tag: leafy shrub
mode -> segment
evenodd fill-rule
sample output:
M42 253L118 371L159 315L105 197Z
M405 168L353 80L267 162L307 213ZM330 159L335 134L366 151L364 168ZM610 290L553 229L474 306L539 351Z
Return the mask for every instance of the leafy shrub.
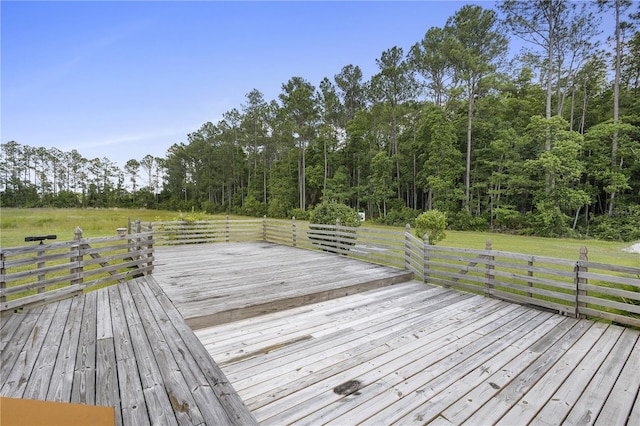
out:
M274 198L268 201L267 216L274 218L287 218L289 212L292 208L292 206L278 198Z
M414 226L415 220L421 212L417 210L405 207L391 209L385 217L377 221L385 225L394 226L404 226L408 223Z
M191 212L180 212L179 216L174 218L173 220L178 221L192 222L210 220L213 218L206 212L197 211L193 208L192 208Z
M455 230L468 231L481 231L489 229L489 223L485 217L479 216L474 216L465 210L462 210L454 214L449 224L450 227Z
M311 224L335 225L337 220L340 220L340 225L350 227L357 227L362 225L357 211L346 205L334 202L329 202L317 205L310 214L309 217ZM343 231L349 234L353 234L353 237L349 236L341 235L339 240L323 233L323 228L310 225L309 238L317 245L323 247L323 250L334 251L338 244L345 245L351 245L355 244L355 231Z
M519 212L509 208L498 208L494 210L495 217L494 218L494 228L502 230L515 230L520 229L526 226L525 217Z
M251 216L256 217L261 217L265 215L266 211L266 205L257 200L254 196L250 194L244 200L244 204L240 210L243 215Z
M636 205L619 210L614 216L610 217L606 215L602 215L595 217L591 220L590 226L591 236L596 238L605 240L622 241L628 242L640 239L640 206Z
M534 235L546 237L565 237L570 236L574 233L568 226L570 219L568 216L559 211L557 207L548 202L540 202L536 204L536 210L532 213L529 214L530 223L531 225L530 232Z
M310 213L309 211L305 211L299 208L294 208L296 209L292 209L289 213L289 215L292 219L294 216L296 220L309 220Z
M316 206L310 214L309 217L310 222L316 224L322 224L335 225L337 220L340 220L341 226L356 227L362 225L357 211L354 209L344 204L332 202L328 203L322 203Z
M203 208L204 212L205 212L212 215L226 212L226 206L216 203L209 201L205 201L207 202L202 203ZM194 209L192 206L192 210Z
M423 238L426 233L429 238L429 243L434 245L445 238L446 236L445 230L447 226L447 222L446 215L438 210L430 210L419 215L415 220L416 230L416 234L419 238Z

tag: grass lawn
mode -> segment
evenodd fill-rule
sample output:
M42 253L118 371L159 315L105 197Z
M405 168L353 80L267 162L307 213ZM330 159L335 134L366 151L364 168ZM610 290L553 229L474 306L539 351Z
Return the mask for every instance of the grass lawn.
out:
M143 222L177 220L180 216L180 212L170 211L135 209L25 209L2 208L0 212L0 246L9 247L25 245L24 237L38 235L57 234L58 240L67 241L73 239L76 225L83 229L83 236L87 238L116 235L116 229L127 226L128 219L134 220L139 219ZM491 238L493 250L506 251L577 260L580 248L585 245L588 249L590 261L640 267L640 254L624 252L631 243L534 237L492 233L448 231L447 236L439 245L451 247L484 249L486 240ZM224 215L206 216L211 219L224 219ZM374 227L369 223L364 223L364 227ZM402 232L404 228L395 228ZM233 219L242 218L234 215Z

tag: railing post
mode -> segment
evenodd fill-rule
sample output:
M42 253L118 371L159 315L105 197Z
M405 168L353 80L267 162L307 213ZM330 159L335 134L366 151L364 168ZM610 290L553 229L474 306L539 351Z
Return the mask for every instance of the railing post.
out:
M80 227L76 227L74 231L74 237L75 245L71 249L72 255L71 262L76 262L77 266L71 269L71 274L77 275L77 278L71 280L70 285L76 285L80 287L83 282L83 257L81 243L83 231ZM80 288L77 293L81 295L82 291Z
M6 272L5 265L6 255L4 252L0 252L0 289L4 290L7 286L6 285ZM6 297L3 293L0 297L0 303L2 303L6 302Z
M263 217L263 241L266 242L267 242L267 217L265 214Z
M147 247L148 251L147 256L147 266L148 270L146 274L151 275L153 271L153 263L154 247L154 243L153 224L149 221L148 229L149 235L147 238Z
M45 261L41 261L37 263L37 269L43 269L45 265ZM38 283L45 280L45 275L43 274L38 274L37 279ZM45 252L45 251L40 248L37 253L37 258L44 256ZM45 292L45 288L43 287L38 287L37 289L37 293L43 293ZM41 240L39 246L43 244Z
M587 247L584 246L580 248L580 256L575 268L576 297L575 316L577 318L586 318L586 314L581 312L581 308L586 308L588 303L581 301L584 296L587 296L587 292L586 288L581 288L582 286L587 284L588 282L587 278L581 278L580 275L581 272L588 272L588 268L581 263L588 261L588 252Z
M293 216L292 219L292 243L293 247L296 247L297 245L296 223L296 221L295 216Z
M528 268L527 274L529 277L533 277L534 275L533 268L534 264L533 257L527 262ZM534 282L530 281L526 284L528 284L528 287L533 287L533 283ZM533 293L529 292L527 293L528 297L533 297Z
M141 249L141 239L139 235L134 239L135 248L134 260L138 260L142 258ZM140 219L136 219L135 224L135 233L140 235L141 231L141 223Z
M230 242L230 228L229 217L230 216L226 215L225 226L225 242Z
M486 260L485 263L486 271L485 276L486 280L486 293L489 297L493 297L494 289L495 288L494 284L495 276L493 272L495 265L492 263L495 259L494 255L490 255L485 256ZM487 239L485 247L485 250L490 251L492 250L492 243L491 239Z
M425 234L423 238L423 272L424 282L427 283L428 281L429 271L429 267L428 263L429 259L429 238L428 234ZM445 286L446 288L451 287L449 286Z
M339 217L337 220L336 218L336 226L334 234L335 238L334 243L334 249L336 254L340 254L339 249L339 228L341 224L340 221Z
M405 269L407 270L411 270L410 263L411 253L409 240L408 235L410 235L411 230L411 226L407 223L405 227L405 233L404 237L405 247Z

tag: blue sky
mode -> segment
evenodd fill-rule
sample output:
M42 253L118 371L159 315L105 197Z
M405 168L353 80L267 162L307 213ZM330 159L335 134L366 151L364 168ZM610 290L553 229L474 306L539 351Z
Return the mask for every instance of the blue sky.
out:
M282 84L294 76L301 76L317 87L325 75L331 79L347 64L360 65L367 80L377 71L375 60L388 48L398 46L408 51L432 25L441 27L466 2L452 1L374 2L226 2L210 1L180 2L150 1L128 2L59 2L1 1L0 5L1 25L1 142L14 140L23 145L56 147L64 151L75 149L86 158L107 157L122 166L129 159L139 159L148 154L163 158L171 144L187 141L186 135L208 121L216 123L227 110L241 107L248 92L255 88L263 93L267 101L277 98ZM493 2L478 2L492 8Z

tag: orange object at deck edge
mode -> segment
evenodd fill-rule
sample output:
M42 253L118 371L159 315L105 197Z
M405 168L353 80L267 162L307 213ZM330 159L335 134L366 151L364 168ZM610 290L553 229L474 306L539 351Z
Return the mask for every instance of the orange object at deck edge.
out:
M45 401L0 397L0 425L4 426L23 425L55 425L74 426L79 425L115 426L115 411L113 407L96 406Z

